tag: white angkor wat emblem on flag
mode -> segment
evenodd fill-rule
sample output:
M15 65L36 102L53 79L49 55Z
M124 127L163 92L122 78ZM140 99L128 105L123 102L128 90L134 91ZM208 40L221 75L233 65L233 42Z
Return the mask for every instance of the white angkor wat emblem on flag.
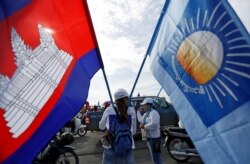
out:
M11 35L11 40L13 51L15 54L15 63L18 67L11 78L0 74L0 108L4 109L4 117L6 121L13 138L16 138L22 134L29 126L42 108L51 96L62 78L73 58L71 55L59 49L56 45L52 36L40 24L38 27L40 38L40 44L33 51L29 46L25 45L23 41L14 28L12 28Z

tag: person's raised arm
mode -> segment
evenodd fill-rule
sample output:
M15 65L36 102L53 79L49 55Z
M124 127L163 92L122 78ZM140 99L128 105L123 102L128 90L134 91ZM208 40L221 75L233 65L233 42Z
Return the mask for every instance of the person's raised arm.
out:
M140 106L137 111L137 118L139 123L142 124L143 122L143 118L141 114L142 108Z

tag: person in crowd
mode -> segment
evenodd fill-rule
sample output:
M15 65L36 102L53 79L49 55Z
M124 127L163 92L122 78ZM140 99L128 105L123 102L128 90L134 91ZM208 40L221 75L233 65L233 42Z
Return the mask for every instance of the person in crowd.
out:
M88 101L86 101L86 102L81 110L81 113L84 114L88 111L90 110L90 106Z
M97 112L98 110L98 106L94 105L94 106L92 110L93 112Z
M103 104L103 106L104 110L110 106L111 104L111 102L109 101L105 101Z
M133 136L136 132L136 115L135 110L133 107L129 107L128 104L128 94L126 90L122 89L118 89L115 93L114 96L115 100L115 104L114 105L118 111L119 111L121 118L125 120L130 126L130 131ZM131 151L127 152L124 156L116 156L110 144L108 143L103 144L104 149L102 163L105 164L134 164L135 162L132 149L134 149L135 147L134 140L132 136L132 147ZM111 133L114 132L114 127L115 119L117 118L115 110L113 106L113 105L110 105L104 112L102 117L99 123L99 128L102 130L108 129Z
M137 115L138 121L140 124L140 128L145 130L147 138L147 140L146 142L150 152L152 160L153 160L155 164L161 164L163 163L161 155L161 141L160 122L160 116L158 112L153 108L153 99L148 97L146 98L145 98L141 104L142 108L139 108L137 111ZM141 109L145 110L145 112L142 117L141 113Z

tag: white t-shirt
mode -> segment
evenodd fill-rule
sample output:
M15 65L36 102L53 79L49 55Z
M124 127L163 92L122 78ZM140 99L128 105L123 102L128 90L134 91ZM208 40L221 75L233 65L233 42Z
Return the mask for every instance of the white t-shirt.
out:
M104 130L106 127L109 131L116 118L116 113L113 107L112 106L108 106L110 107L106 108L101 119L99 123L99 129ZM136 132L136 116L135 109L133 107L129 107L127 113L128 113L130 128L130 130L133 136ZM133 146L132 144L132 149L136 148L135 147L134 140L132 136Z
M151 110L149 114L147 113L149 112L144 113L142 117L141 114L138 110L137 112L137 116L138 120L141 124L144 124L144 128L146 131L147 137L150 138L157 138L161 136L160 127L160 116L158 112L156 110L152 109ZM144 122L145 119L145 124Z

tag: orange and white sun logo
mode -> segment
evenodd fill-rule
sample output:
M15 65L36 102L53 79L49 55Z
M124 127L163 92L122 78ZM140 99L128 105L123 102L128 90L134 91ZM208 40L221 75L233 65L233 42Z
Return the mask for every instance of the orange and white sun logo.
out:
M162 19L161 26L158 33L156 43L164 43L158 45L159 49L157 54L159 58L159 63L172 78L188 99L200 115L204 123L209 126L216 122L219 118L223 117L245 102L249 100L249 95L246 91L250 90L250 39L249 35L235 13L227 2L221 1L192 1L192 3L185 1L170 1L167 7L165 6L166 13ZM178 12L174 12L176 9L178 5ZM185 4L179 4L180 2Z

